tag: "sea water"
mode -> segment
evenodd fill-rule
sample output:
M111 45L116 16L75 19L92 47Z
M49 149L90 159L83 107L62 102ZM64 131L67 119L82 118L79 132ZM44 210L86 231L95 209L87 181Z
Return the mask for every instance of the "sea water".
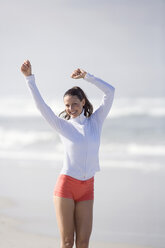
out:
M127 98L125 99L116 99L115 100L106 120L103 127L101 140L100 153L101 166L139 167L145 170L164 168L165 146L165 99L161 98L135 98L137 99ZM25 99L21 97L14 98L10 97L0 99L0 159L7 160L34 160L36 165L37 165L40 160L53 161L56 165L55 161L59 161L63 160L63 148L58 135L41 116L34 104L33 99ZM57 115L62 111L64 107L60 101L49 101L52 108ZM99 105L99 101L93 100L96 106Z

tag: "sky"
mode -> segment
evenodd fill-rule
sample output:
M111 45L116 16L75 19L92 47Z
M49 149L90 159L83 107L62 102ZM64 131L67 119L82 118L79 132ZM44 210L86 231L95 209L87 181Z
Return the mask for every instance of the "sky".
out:
M32 65L32 72L35 74L36 82L42 94L46 99L63 96L65 91L75 85L82 87L88 96L97 96L100 92L87 82L83 80L75 80L70 78L70 74L77 68L81 68L94 75L101 78L114 86L116 90L116 97L163 97L165 92L165 53L164 49L165 39L165 0L128 0L60 0L0 0L0 51L1 63L0 96L10 96L15 97L23 96L28 97L29 95L23 76L20 71L20 67L25 59L29 59Z

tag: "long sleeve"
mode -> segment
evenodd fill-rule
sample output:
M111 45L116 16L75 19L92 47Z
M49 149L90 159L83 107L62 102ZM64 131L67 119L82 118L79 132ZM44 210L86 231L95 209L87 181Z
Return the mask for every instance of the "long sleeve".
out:
M100 105L92 115L95 119L96 118L99 123L102 124L109 112L111 108L113 102L115 89L113 86L107 83L99 78L96 77L88 73L87 73L85 77L83 78L87 81L93 84L102 91L103 91L104 94Z
M38 109L42 115L47 121L51 126L54 129L61 134L65 136L66 129L67 130L68 130L70 126L67 120L61 118L56 115L52 110L45 102L42 97L37 87L35 82L35 78L34 75L30 75L30 76L25 77L27 83L31 91L33 97L35 101L35 103Z

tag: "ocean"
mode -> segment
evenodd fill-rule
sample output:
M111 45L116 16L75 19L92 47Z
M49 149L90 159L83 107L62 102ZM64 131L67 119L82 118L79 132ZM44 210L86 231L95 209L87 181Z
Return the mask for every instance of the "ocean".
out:
M100 160L101 166L114 167L127 167L138 168L146 170L150 170L164 168L165 148L165 99L161 98L140 98L134 99L130 98L122 99L115 99L111 110L104 124L102 132L100 151ZM6 98L1 98L0 103L0 159L11 161L9 160L22 160L26 161L33 160L37 166L39 161L54 161L54 165L63 160L63 148L58 135L40 115L34 104L33 99L20 97L15 98L11 97ZM59 114L63 109L62 101L50 101L50 105L56 114ZM100 103L93 99L94 106L98 106Z

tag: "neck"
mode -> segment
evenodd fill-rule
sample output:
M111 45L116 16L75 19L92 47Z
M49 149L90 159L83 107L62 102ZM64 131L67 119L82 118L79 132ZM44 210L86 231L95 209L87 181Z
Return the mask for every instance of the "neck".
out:
M71 116L70 121L75 122L79 122L77 123L83 124L86 119L86 116L84 114L84 109L83 109L80 115L74 118L72 118Z

